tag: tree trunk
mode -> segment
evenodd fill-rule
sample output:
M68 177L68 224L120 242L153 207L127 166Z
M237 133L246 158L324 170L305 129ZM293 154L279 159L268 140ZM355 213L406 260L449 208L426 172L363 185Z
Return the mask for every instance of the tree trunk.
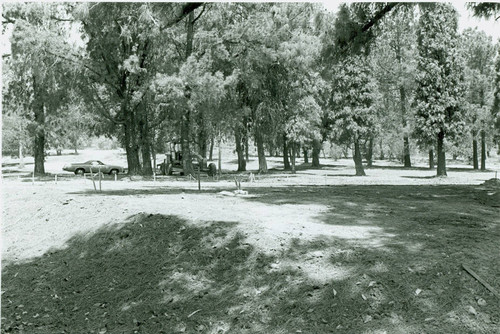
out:
M191 88L187 86L185 88L184 95L187 100L187 107L181 118L181 145L182 157L183 171L185 175L194 175L194 171L191 159L190 138L190 132L191 112L193 107L190 102L191 94ZM187 18L186 24L187 28L186 47L186 52L185 57L186 59L191 55L193 46L194 32L194 12L190 12Z
M140 145L140 149L142 160L142 175L152 175L153 171L151 161L151 149L149 131L149 124L147 116L147 112L145 103L141 103L142 111L141 116L141 120L139 123Z
M214 145L215 141L213 137L210 139L210 143L209 160L212 161L213 161L213 155Z
M123 113L127 115L126 122L123 126L124 126L124 144L127 156L128 172L129 175L137 175L141 173L140 163L139 158L139 148L136 142L136 133L135 129L136 125L132 112L128 113L129 114Z
M25 168L23 152L23 146L21 141L19 141L19 167L20 169L24 169Z
M288 150L287 139L286 135L283 135L283 156L284 170L290 170L291 168L289 158L289 154Z
M372 167L373 163L373 138L371 135L368 143L368 147L366 156L367 160L367 167Z
M194 175L194 172L191 159L190 138L190 126L189 128L190 120L191 108L189 105L182 116L181 135L181 147L182 157L183 171L185 175Z
M437 152L438 156L437 167L437 176L447 176L446 169L445 153L444 146L444 133L442 129L438 134Z
M247 131L244 136L245 154L245 159L248 164L249 161L249 136Z
M292 142L291 146L291 168L292 174L295 174L296 172L295 166L296 164L296 143L294 142Z
M309 163L308 154L308 150L305 148L303 148L303 151L304 163Z
M198 133L199 153L200 156L205 159L207 156L208 144L206 132L204 125L203 117L201 117L202 114L200 112L200 117L198 119L198 124L199 128Z
M429 149L428 156L429 154L429 169L433 169L434 167L434 153L433 149Z
M409 138L406 134L404 137L404 148L403 153L404 167L408 168L411 167L410 151L409 142Z
M355 164L356 176L364 176L366 175L362 164L362 158L359 144L359 140L357 136L354 141L354 152L353 159Z
M474 136L473 143L473 154L472 158L473 162L473 169L475 170L479 169L478 160L478 146L477 139L476 139L474 134L472 135Z
M244 158L244 152L242 140L241 131L238 127L235 130L235 138L236 148L238 163L238 172L246 171L246 162Z
M257 127L255 130L255 138L257 146L257 150L259 163L259 173L267 173L268 171L266 159L265 154L263 139L260 132L260 129Z
M400 92L401 115L402 119L402 124L403 128L405 128L407 124L406 119L406 113L407 115L406 108L406 90L404 86L400 86L399 90ZM404 167L408 168L411 167L410 150L409 143L409 139L408 135L404 135L403 158ZM401 64L402 59L400 54L401 52L400 48L398 46L397 50L398 54L398 60Z
M222 172L222 152L221 147L222 137L219 133L218 140L218 175L221 176Z
M313 140L312 157L312 167L316 167L318 168L320 167L319 154L320 156L321 146L322 146L320 140L316 139Z
M153 162L153 169L155 172L156 174L157 162L156 153L156 149L155 149L152 144L151 147L151 151Z
M381 139L379 143L380 153L380 160L384 160L385 158L383 147L383 143Z
M151 153L149 145L146 144L146 145L142 147L142 156L143 164L142 171L142 175L152 175L153 173L151 158Z
M481 130L481 169L482 171L486 170L486 146L485 131L483 130Z
M344 159L348 159L349 157L349 145L342 145L342 155Z
M39 175L44 175L45 173L44 165L45 153L45 106L42 100L41 93L38 88L36 79L33 76L33 89L35 93L35 99L34 114L36 129L35 127L34 148L34 174Z

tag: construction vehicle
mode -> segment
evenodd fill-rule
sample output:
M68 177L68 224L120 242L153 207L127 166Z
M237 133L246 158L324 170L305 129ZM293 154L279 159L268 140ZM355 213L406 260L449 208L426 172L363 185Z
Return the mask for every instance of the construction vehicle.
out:
M174 143L171 147L170 151L166 154L166 158L162 164L161 162L158 166L160 169L162 175L173 175L173 173L178 173L181 175L185 175L182 152L176 149L177 145ZM196 153L191 153L192 164L194 172L206 173L207 175L212 177L217 174L217 166L213 163L208 164L207 159Z

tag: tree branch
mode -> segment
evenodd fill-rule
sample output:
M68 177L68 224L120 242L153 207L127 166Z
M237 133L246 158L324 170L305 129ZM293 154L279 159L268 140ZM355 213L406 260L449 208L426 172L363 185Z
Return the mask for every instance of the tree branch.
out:
M203 3L199 3L191 2L193 3L188 3L184 4L176 14L174 19L167 21L164 25L160 30L161 32L165 29L170 27L180 22L188 15L197 8L203 5Z
M401 3L396 2L392 2L387 4L372 17L362 28L362 32L366 32L368 30L379 21L389 12L395 7L399 5Z
M3 17L5 19L2 22L3 25L8 24L10 23L15 24L16 20L13 18L7 17Z
M206 7L206 4L203 4L203 6L202 10L198 16L192 21L192 24L194 24L202 15L205 11Z
M48 50L44 50L49 54L52 55L61 59L71 62L75 64L79 64L81 65L93 73L100 77L102 77L102 73L100 73L95 70L89 66L83 63L67 57L54 53ZM118 89L118 86L117 86L110 82L105 78L104 78L106 83L112 86L113 88Z
M74 22L77 20L70 18L60 18L55 16L51 16L50 19L57 21L68 22Z
M110 114L101 98L93 85L92 85L94 96L96 96L101 106L101 108L97 108L98 112L104 117L116 124L126 124L122 121L118 120L116 116L114 117Z

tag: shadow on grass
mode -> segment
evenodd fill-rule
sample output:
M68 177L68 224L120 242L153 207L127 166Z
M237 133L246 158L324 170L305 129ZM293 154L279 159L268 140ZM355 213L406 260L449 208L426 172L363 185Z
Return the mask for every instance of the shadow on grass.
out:
M414 167L394 166L373 165L370 167L365 166L366 169L378 169L399 170L410 170L427 171L431 171L435 172L436 171L435 167L434 169L430 169L429 167ZM483 170L485 171L478 170L474 170L472 166L468 167L447 167L446 170L450 172L470 172L474 173L483 172L491 172L491 170Z
M415 179L431 179L438 178L438 176L436 175L433 175L429 176L401 176L402 178Z
M470 263L484 279L498 286L500 260L491 250L498 246L498 220L493 224L495 211L478 201L479 191L465 187L384 187L350 186L344 187L312 187L294 187L271 193L263 188L254 190L261 197L247 200L279 205L285 200L289 203L316 203L328 205L329 211L320 214L318 220L332 226L374 224L395 237L378 247L369 247L358 240L323 236L311 241L294 239L273 255L262 253L246 242L245 237L234 228L236 223L213 222L195 226L175 216L140 214L123 223L105 227L90 235L77 235L68 242L65 249L55 250L25 263L6 263L2 273L2 332L53 333L59 332L86 333L259 333L372 333L497 333L500 308L492 296L479 284L459 269L462 262ZM319 268L322 280L309 276L309 268ZM488 304L480 308L475 302L478 297L484 298ZM466 308L474 304L476 316Z
M163 195L188 194L215 194L227 188L205 189L198 190L196 189L188 189L180 187L156 186L147 186L137 189L133 188L113 190L114 189L106 189L104 185L102 192L97 192L90 188L82 191L70 192L69 194L77 195L98 196L143 196Z

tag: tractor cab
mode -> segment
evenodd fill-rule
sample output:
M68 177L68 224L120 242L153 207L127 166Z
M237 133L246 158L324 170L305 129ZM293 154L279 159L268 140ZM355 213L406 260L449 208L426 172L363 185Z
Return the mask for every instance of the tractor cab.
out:
M170 145L170 150L166 154L166 158L163 163L159 164L160 170L163 175L171 175L175 172L181 174L179 175L184 175L183 159L180 144L174 143ZM192 164L195 171L199 171L208 174L208 176L215 176L217 172L216 164L212 163L208 164L207 159L203 157L196 153L191 153Z

